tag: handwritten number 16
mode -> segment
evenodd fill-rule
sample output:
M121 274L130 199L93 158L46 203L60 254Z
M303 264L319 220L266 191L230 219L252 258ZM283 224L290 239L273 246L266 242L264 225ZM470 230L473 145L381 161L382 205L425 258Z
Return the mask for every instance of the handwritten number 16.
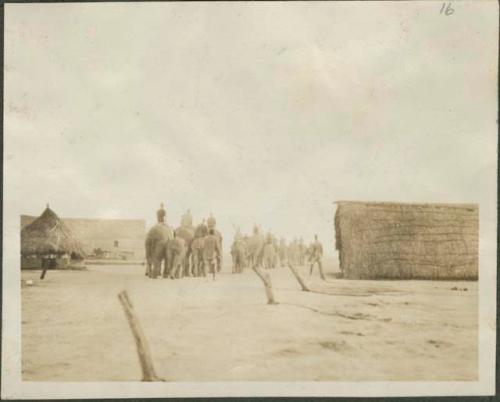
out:
M456 11L451 7L451 3L443 3L440 12L440 14L444 14L447 16L451 15Z

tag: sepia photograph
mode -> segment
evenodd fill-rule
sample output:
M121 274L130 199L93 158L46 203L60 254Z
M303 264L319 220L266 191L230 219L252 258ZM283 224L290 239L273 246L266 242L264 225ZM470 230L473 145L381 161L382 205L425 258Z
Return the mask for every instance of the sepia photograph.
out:
M458 2L425 1L211 2L21 3L4 5L4 34L2 398L77 398L244 396L390 396L491 395L495 394L497 235L498 63L499 3L467 0Z

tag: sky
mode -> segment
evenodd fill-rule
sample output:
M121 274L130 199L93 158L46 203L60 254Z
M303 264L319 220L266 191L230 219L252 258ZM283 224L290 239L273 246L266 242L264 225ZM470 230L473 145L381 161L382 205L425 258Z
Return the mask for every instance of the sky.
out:
M480 203L481 225L495 225L498 7L497 2L453 2L455 12L449 16L441 15L439 2L384 2L197 3L13 4L5 5L4 180L7 213L39 215L48 203L62 217L113 218L141 218L152 226L160 201L165 203L168 224L179 226L181 215L190 207L196 223L213 212L228 248L236 227L249 234L254 224L288 239L301 236L308 242L318 233L327 254L334 255L334 201L339 200L368 200L410 202Z

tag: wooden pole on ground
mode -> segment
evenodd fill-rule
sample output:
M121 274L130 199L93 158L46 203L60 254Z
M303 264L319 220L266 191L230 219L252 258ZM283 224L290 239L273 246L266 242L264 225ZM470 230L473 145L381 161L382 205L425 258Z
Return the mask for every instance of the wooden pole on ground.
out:
M288 266L299 283L301 285L302 291L310 291L309 287L306 285L303 279L295 268L291 263L288 263Z
M271 280L269 275L267 273L263 273L258 267L259 266L252 266L252 270L257 274L262 281L264 285L266 294L268 300L268 304L277 304L279 303L275 301L273 293Z
M42 281L45 277L47 270L47 268L44 268L41 274L40 278Z
M134 337L143 375L142 381L152 382L153 381L165 381L156 375L153 364L151 355L148 344L132 305L131 301L128 295L127 291L122 291L118 296L123 308Z

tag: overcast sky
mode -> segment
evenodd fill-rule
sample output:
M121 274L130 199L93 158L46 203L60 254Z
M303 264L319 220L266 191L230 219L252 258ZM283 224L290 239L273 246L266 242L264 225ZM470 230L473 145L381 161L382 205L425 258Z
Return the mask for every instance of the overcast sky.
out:
M61 217L143 218L151 225L160 202L165 202L168 223L178 226L181 214L190 207L196 222L213 212L226 239L232 239L235 225L250 233L254 222L288 238L303 236L308 241L318 232L327 252L334 254L333 201L344 199L431 202L480 202L482 223L494 226L496 179L496 130L498 7L496 2L453 2L454 15L440 15L441 2L422 2L202 3L14 4L5 5L5 186L10 192L6 206L10 214L41 214L47 201Z

